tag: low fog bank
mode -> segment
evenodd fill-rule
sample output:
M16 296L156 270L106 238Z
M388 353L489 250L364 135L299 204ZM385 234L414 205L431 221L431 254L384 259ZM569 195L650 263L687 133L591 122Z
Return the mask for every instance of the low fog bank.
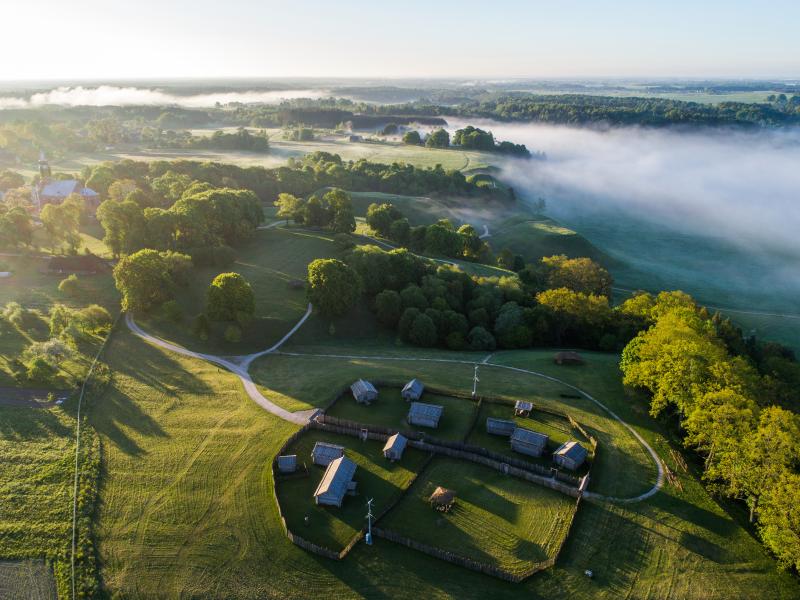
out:
M603 130L540 125L470 122L493 131L497 139L527 144L528 149L547 152L547 161L507 161L504 176L529 198L545 197L548 214L585 235L602 249L626 264L618 269L617 278L628 285L646 287L682 287L706 300L751 307L756 302L800 313L797 299L800 294L800 129L751 131L618 128Z
M210 108L218 103L223 105L234 102L248 104L275 104L287 99L300 98L321 98L330 95L324 90L229 91L186 95L178 95L155 88L125 87L102 85L96 87L66 86L32 94L29 98L17 96L0 96L0 109L34 108L49 105L66 106L179 106L189 108Z

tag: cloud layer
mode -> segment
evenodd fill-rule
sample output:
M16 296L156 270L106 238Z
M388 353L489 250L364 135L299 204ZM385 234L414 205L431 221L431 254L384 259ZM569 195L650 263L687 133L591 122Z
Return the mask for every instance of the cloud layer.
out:
M70 106L156 106L173 105L191 108L200 108L213 107L216 103L225 104L234 102L250 104L251 103L274 104L286 99L297 98L319 98L328 95L324 90L292 90L226 92L190 95L186 96L172 94L159 89L102 85L95 87L60 87L44 92L35 93L28 98L9 96L0 98L0 109L23 108L31 108L49 105Z

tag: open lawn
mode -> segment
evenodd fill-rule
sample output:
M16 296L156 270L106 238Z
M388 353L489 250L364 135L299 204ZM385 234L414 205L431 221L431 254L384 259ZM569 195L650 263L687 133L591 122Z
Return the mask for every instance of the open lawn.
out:
M347 545L365 524L366 500L373 498L373 514L379 514L388 507L411 482L421 468L427 457L425 453L409 448L405 452L401 461L392 462L383 457L382 450L384 443L372 440L364 442L354 437L311 430L296 441L287 452L298 456L298 464L306 463L310 475L277 480L276 490L281 509L289 529L307 540L337 552ZM358 465L354 478L357 483L357 496L345 497L342 507L316 506L313 495L326 469L311 462L311 451L317 440L341 445L346 448L345 455ZM304 523L307 515L310 522Z
M572 258L579 257L587 257L607 263L608 258L585 238L574 231L561 226L556 222L544 217L527 217L522 216L509 219L503 223L499 224L488 240L496 252L508 248L520 255L528 262L534 262L545 256L564 254Z
M137 315L137 319L150 333L175 341L192 349L222 354L239 354L265 349L283 336L305 314L307 303L304 286L295 289L289 285L292 280L306 280L308 263L315 259L338 256L338 251L329 234L275 228L257 231L253 240L239 250L236 262L228 267L204 267L195 269L191 282L177 300L184 314L179 322L170 321L157 311L150 315ZM244 329L241 343L224 342L223 334L227 323L214 324L211 337L205 342L192 332L193 319L205 309L207 287L217 274L230 271L238 272L248 280L256 296L255 320Z
M402 399L399 387L379 387L379 398L370 405L358 404L350 393L346 393L326 412L332 416L359 422L365 424L371 424L397 430L420 431L431 437L459 441L464 439L473 420L477 405L470 400L428 393L424 393L421 402L443 406L444 410L438 428L434 429L410 425L405 421L411 404Z
M552 461L552 453L563 443L570 440L578 441L589 451L590 446L580 433L574 430L567 419L550 413L534 410L529 417L514 417L513 407L499 403L483 402L480 411L476 424L467 441L472 444L521 460L525 460L548 467L555 466ZM508 437L490 434L486 432L486 421L489 417L501 419L512 420L520 427L544 434L549 437L547 449L542 457L533 457L512 451ZM575 474L582 475L588 470L588 462Z
M555 556L568 531L570 519L575 507L575 499L550 489L510 477L483 466L444 458L436 458L429 469L417 480L408 494L378 525L426 544L516 573L522 573L533 564ZM438 485L457 492L456 503L449 513L441 513L431 508L428 499Z
M224 596L233 598L306 597L435 598L517 598L521 595L542 598L795 598L800 588L793 576L779 572L756 540L708 496L692 474L678 473L685 491L669 488L641 505L617 506L584 502L556 567L517 586L465 570L380 539L371 547L361 544L342 562L319 558L296 547L284 537L272 493L271 460L295 427L262 411L245 396L235 378L213 366L167 353L123 331L112 342L107 362L115 372L113 388L92 407L91 420L104 439L104 477L96 532L106 592L127 597ZM653 444L660 435L657 423L644 424L630 414L627 397L615 398L613 356L606 362L591 356L600 373L570 371L562 376L574 377L634 423ZM347 362L272 356L263 364L278 368L273 359L297 361L304 379L338 372ZM604 416L595 415L592 431L605 434L600 447L626 447L625 431L615 431ZM481 368L481 385L514 385L517 374ZM438 376L441 387L460 366L438 364L425 377ZM537 364L536 352L499 354L502 360L517 358L523 364ZM528 378L522 388L541 394L551 385ZM334 385L349 383L328 376L318 389L335 395ZM401 381L417 368L413 362L400 369L390 368ZM580 422L589 422L592 411L584 402ZM634 478L647 480L653 468L646 465ZM459 373L466 376L462 389L470 386L471 366ZM582 575L587 567L596 572L593 581Z

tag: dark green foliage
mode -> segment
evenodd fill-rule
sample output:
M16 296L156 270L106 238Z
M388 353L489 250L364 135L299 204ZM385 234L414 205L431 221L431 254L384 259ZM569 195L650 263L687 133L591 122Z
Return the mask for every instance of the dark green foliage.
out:
M400 317L403 306L400 295L396 291L387 289L377 294L375 298L375 303L376 313L379 321L391 327L395 327Z
M433 148L448 148L450 144L450 138L449 133L444 129L440 128L431 132L427 137L425 141L425 146Z
M422 347L430 347L435 345L437 341L437 330L434 322L428 314L419 314L414 320L411 326L408 336L410 341L415 344Z
M113 273L117 289L122 294L122 310L149 310L172 298L176 286L185 284L188 279L188 272L191 267L191 259L186 255L169 252L160 252L150 249L144 249L121 259L115 267Z
M418 131L412 130L405 133L402 139L405 144L412 145L422 145L423 141Z
M478 326L472 329L469 333L468 339L470 350L486 351L493 351L496 347L496 342L494 337L489 331L482 327Z
M211 332L211 326L208 318L205 313L201 313L195 318L193 326L193 331L196 336L203 341L208 340Z
M345 263L335 259L318 259L308 264L308 287L307 291L309 300L323 315L330 317L342 316L350 310L355 303L361 291L361 282L357 272Z
M230 272L217 275L211 283L207 291L207 300L206 313L211 321L235 321L240 312L252 316L255 310L255 298L251 286L244 277L237 273Z

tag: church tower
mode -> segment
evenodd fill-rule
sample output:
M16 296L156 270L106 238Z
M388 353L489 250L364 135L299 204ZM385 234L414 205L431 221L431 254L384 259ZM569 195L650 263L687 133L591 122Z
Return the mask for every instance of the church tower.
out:
M51 177L51 169L43 151L40 151L38 166L40 177L41 182L43 183Z

